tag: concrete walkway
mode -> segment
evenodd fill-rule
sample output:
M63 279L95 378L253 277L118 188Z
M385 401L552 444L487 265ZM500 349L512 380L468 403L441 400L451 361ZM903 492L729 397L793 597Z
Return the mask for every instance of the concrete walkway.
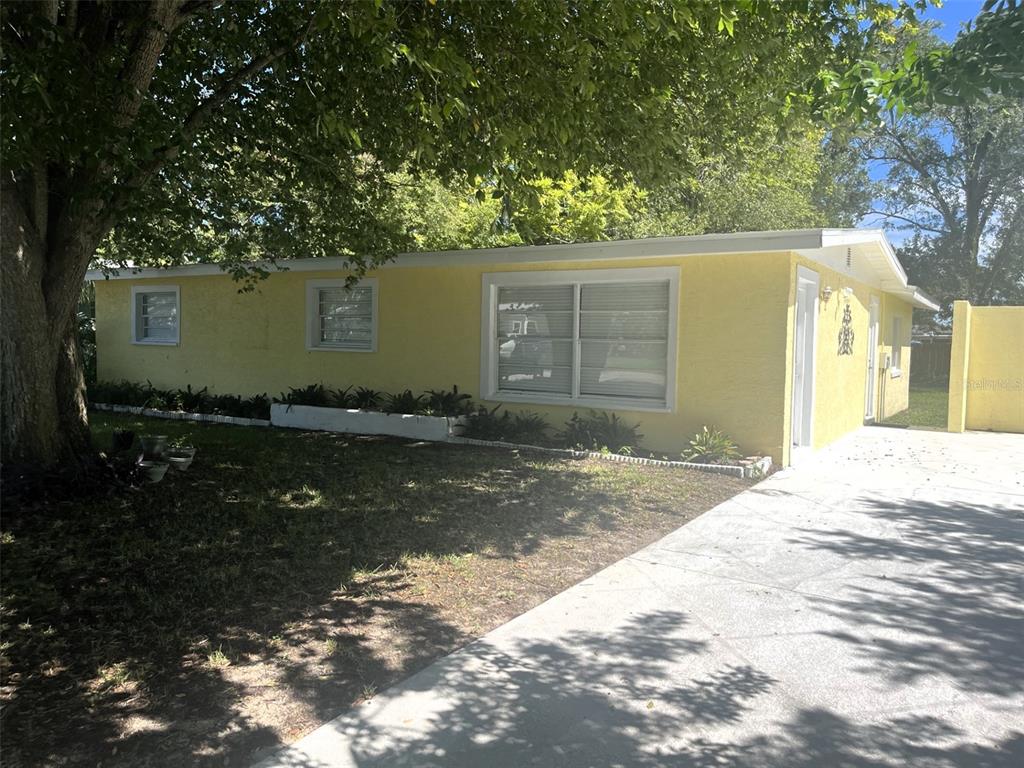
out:
M958 435L866 427L795 469L779 473L649 547L617 563L326 725L265 762L264 766L648 766L857 768L1024 766L1024 436L969 433Z

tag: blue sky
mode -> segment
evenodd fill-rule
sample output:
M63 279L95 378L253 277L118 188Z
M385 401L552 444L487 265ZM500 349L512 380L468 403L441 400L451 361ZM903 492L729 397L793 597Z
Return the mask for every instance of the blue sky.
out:
M939 26L934 30L942 39L953 41L964 23L974 19L982 9L984 0L946 0L941 7L930 6L920 15L921 19L936 22ZM877 180L884 178L887 172L886 163L871 164L869 172L872 179ZM898 245L911 234L906 231L889 231L888 236L893 245ZM861 221L861 225L877 227L883 225L883 219L875 215L868 215Z
M946 0L941 8L930 7L920 16L925 19L935 21L942 25L936 32L946 40L953 40L960 28L962 23L974 19L981 10L984 0Z

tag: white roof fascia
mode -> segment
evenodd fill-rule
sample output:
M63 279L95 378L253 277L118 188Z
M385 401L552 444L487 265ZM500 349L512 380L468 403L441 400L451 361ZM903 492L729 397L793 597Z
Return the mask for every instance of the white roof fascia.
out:
M431 252L402 253L374 269L417 266L447 266L504 263L546 263L564 261L659 258L679 256L756 252L779 252L819 247L821 243L821 230L801 230L734 233L534 246L513 246L497 248ZM225 274L217 264L193 264L174 267L126 269L110 275L109 279L130 279ZM292 271L329 271L347 268L347 260L343 257L316 258L278 261L276 266L264 261L254 265L273 270L282 268ZM105 277L101 269L88 270L86 280L101 280Z
M796 252L811 260L885 291L905 295L919 307L936 310L938 305L915 288L908 292L907 277L883 231L878 229L806 229L800 230L747 232L534 246L519 246L451 251L402 253L373 269L500 264L514 264L643 259L739 253ZM91 282L106 279L147 279L198 276L226 275L219 265L203 263L163 268L132 268L118 270L108 276L100 269L89 270L85 278ZM323 257L258 263L253 265L270 271L285 270L299 272L349 270L346 257ZM856 249L855 265L848 269L845 265L845 248Z

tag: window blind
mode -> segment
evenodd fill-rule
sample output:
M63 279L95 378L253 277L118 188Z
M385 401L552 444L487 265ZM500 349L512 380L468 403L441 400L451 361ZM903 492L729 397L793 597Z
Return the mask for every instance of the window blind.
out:
M669 304L669 290L667 281L644 283L622 283L582 284L580 291L580 366L579 393L585 396L602 396L664 401L666 394L666 371Z
M503 391L517 392L533 392L572 395L573 374L574 285L545 285L537 286L499 288L497 302L497 328L498 388Z
M563 396L569 399L588 398L633 401L647 405L666 403L670 302L669 280L497 286L496 294L496 355L498 392Z
M347 291L344 287L318 289L317 298L318 345L346 349L367 350L372 348L373 340L373 292L371 287L357 287Z
M146 292L137 294L138 307L136 312L138 321L137 339L142 340L173 341L177 336L177 293L173 292Z

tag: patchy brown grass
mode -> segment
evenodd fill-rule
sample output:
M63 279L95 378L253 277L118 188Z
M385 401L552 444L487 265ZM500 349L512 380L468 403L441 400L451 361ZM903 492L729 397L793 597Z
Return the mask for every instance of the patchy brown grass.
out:
M259 749L294 740L331 717L684 523L746 487L745 482L721 476L476 448L214 425L199 425L108 415L93 417L97 441L105 445L113 427L192 438L200 451L191 471L114 497L5 512L3 536L3 744L5 765L245 765Z

